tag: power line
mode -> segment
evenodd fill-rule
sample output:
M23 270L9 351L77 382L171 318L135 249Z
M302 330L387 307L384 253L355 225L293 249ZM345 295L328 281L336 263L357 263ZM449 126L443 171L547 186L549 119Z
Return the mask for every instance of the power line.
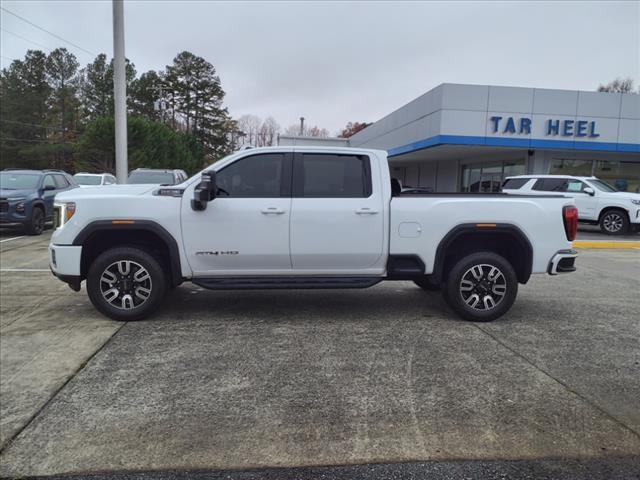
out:
M20 142L41 143L50 143L50 141L48 140L25 139L22 139L7 137L0 137L0 141L13 141Z
M17 60L9 57L3 56L5 55L0 55L1 58L11 61L14 61Z
M9 34L26 41L45 49L50 50L50 48L44 45L17 34L0 27L0 29L4 32Z
M12 120L4 119L0 119L0 122L12 123L15 124L27 126L38 127L49 129L56 129L56 127L52 127L41 124L35 124L16 121Z
M0 9L23 21L48 34L73 46L78 49L95 57L98 55L56 34L50 31L45 29L23 17L12 12L1 6Z

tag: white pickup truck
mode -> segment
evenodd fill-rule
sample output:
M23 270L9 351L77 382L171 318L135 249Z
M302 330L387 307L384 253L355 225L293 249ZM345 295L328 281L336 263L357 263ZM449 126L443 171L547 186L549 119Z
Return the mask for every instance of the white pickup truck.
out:
M224 158L194 177L174 186L122 185L71 190L56 196L56 228L50 244L50 264L53 274L79 292L83 279L91 302L102 313L116 320L141 320L158 308L168 290L187 280L208 289L340 288L365 288L384 280L409 280L428 291L441 289L448 304L464 319L489 322L505 313L515 300L519 283L526 283L532 273L555 274L574 271L576 252L571 248L577 227L577 211L573 199L560 195L534 196L511 196L503 194L402 194L399 181L391 179L385 151L348 148L304 147L275 147L244 150Z

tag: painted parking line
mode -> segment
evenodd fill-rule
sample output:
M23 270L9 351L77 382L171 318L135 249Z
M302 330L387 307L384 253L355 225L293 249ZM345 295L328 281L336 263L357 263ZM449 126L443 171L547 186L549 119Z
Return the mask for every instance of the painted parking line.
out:
M573 242L573 248L592 249L640 249L640 241L614 241L582 240L578 240Z
M51 270L49 269L40 269L20 268L0 268L0 272L51 272Z
M2 243L18 239L26 237L24 235L22 236L14 237L6 239L0 240L0 243Z

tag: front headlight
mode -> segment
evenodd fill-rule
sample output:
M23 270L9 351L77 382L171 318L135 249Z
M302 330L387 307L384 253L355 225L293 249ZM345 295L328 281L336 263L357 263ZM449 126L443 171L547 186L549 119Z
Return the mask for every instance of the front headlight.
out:
M54 204L54 225L56 228L60 228L67 222L72 218L76 211L76 206L75 202L61 202Z
M636 205L640 205L640 200L635 199L631 199L631 202Z

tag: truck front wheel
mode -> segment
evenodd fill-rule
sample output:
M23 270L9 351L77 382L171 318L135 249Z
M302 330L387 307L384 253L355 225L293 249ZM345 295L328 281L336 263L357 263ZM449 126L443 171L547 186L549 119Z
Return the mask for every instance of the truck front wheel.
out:
M160 304L164 296L167 286L166 276L159 262L146 251L131 247L118 247L106 251L98 256L91 265L88 272L86 285L89 298L97 310L114 320L125 321L141 320L154 312Z
M457 261L448 274L444 287L444 297L449 306L464 319L473 321L486 322L494 320L508 311L513 304L517 295L518 283L516 274L510 263L503 257L491 252L478 252L466 256Z

